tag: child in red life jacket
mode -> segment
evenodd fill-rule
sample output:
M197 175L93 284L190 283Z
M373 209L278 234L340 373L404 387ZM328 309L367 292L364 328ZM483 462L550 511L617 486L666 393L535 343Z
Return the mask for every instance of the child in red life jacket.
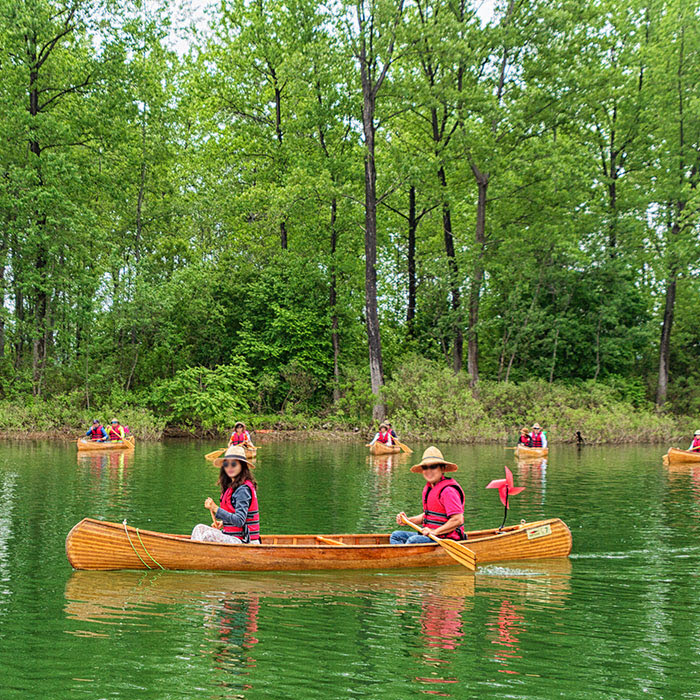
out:
M520 435L518 441L518 445L522 445L528 447L532 447L532 441L530 437L526 428L521 428Z
M241 446L252 448L254 447L249 433L246 429L244 422L237 422L234 427L234 430L230 437L229 446Z
M532 431L529 435L531 442L531 447L536 448L546 448L548 445L546 433L542 429L538 423L534 423L532 427Z
M374 439L367 445L369 446L373 445L375 442L379 442L387 446L391 446L394 444L393 439L388 427L385 423L381 423L379 427L379 432L375 434Z
M445 476L446 472L457 471L457 465L446 461L439 449L431 446L425 450L421 462L409 470L414 473L422 473L426 483L422 493L423 513L409 518L404 512L397 514L396 523L400 525L405 517L415 524L424 526L421 533L398 530L393 532L390 537L390 544L415 544L431 542L427 532L439 537L460 540L467 539L463 528L465 495L462 488L455 479Z
M93 419L92 423L93 423L92 427L86 432L86 436L88 436L91 440L96 441L103 441L107 439L107 434L104 428L101 424L98 419Z
M688 450L693 451L700 452L700 430L695 430L694 437L692 442Z

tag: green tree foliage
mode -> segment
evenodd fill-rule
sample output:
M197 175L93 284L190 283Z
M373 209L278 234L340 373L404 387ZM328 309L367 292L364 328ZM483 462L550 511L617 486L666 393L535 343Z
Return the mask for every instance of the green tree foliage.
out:
M484 435L502 434L505 419L489 407L490 395L514 404L507 421L527 410L525 389L511 402L514 382L536 392L600 392L600 404L620 410L620 401L646 411L650 399L676 413L700 411L698 323L700 255L698 210L700 45L699 0L498 2L488 12L481 4L432 0L339 3L228 0L210 11L206 26L181 27L170 4L127 0L0 0L0 400L66 402L76 411L144 405L193 430L216 430L246 412L364 421L378 415L381 400L421 430L451 421ZM440 403L435 388L443 386L474 410L471 418L458 405L421 409L416 401ZM422 361L431 372L410 398L402 384L420 380Z

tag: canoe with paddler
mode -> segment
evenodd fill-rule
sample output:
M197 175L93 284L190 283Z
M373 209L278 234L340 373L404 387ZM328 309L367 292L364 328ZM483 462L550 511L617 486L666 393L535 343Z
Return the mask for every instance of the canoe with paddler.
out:
M268 534L261 530L259 512L254 517L257 537L240 543L220 537L215 541L198 540L187 534L174 534L142 529L131 525L86 518L73 527L66 539L66 554L74 569L98 570L147 569L230 571L267 571L345 569L383 569L396 568L462 566L504 561L566 557L571 552L572 538L568 527L558 518L544 519L512 526L464 532L454 524L460 520L438 507L422 514L399 521L420 531L420 541L405 539L405 544L393 544L391 538L395 533ZM429 448L418 465L410 469L425 476L455 471L435 448ZM218 506L205 501L214 522L210 529L222 530L221 519L228 517L225 506L232 500L228 487ZM431 505L455 503L454 494L444 498L446 489L454 490L454 485L442 485L430 500ZM489 488L497 488L508 509L508 479L490 483ZM425 480L424 491L433 489L442 480ZM245 530L239 522L238 534L243 535L245 540ZM458 530L458 539L448 537L454 530ZM237 488L256 489L244 483ZM511 474L511 493L517 492L513 486ZM226 466L230 473L237 469Z

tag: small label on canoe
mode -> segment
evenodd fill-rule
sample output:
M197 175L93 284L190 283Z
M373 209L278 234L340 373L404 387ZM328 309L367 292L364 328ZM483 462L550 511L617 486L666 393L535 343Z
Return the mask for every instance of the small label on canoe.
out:
M526 531L527 533L528 540L536 539L542 537L546 536L551 534L551 524L546 524L541 526L530 529Z

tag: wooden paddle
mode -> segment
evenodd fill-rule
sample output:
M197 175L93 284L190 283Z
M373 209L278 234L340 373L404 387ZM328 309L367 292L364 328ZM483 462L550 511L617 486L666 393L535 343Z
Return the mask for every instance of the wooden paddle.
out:
M439 538L429 533L428 537L439 544L451 557L470 571L475 571L476 567L476 555L473 551L453 540ZM420 533L422 528L412 522L403 515L402 522Z
M315 539L321 542L328 544L342 546L346 546L345 543L339 541L319 535L317 535Z
M218 458L223 455L227 448L222 449L213 451L205 455L205 459L211 461ZM259 446L256 447L252 445L245 449L254 449L258 450L262 448Z
M399 446L402 452L408 454L412 454L413 450L398 440L399 439L394 438L394 443L398 446Z

